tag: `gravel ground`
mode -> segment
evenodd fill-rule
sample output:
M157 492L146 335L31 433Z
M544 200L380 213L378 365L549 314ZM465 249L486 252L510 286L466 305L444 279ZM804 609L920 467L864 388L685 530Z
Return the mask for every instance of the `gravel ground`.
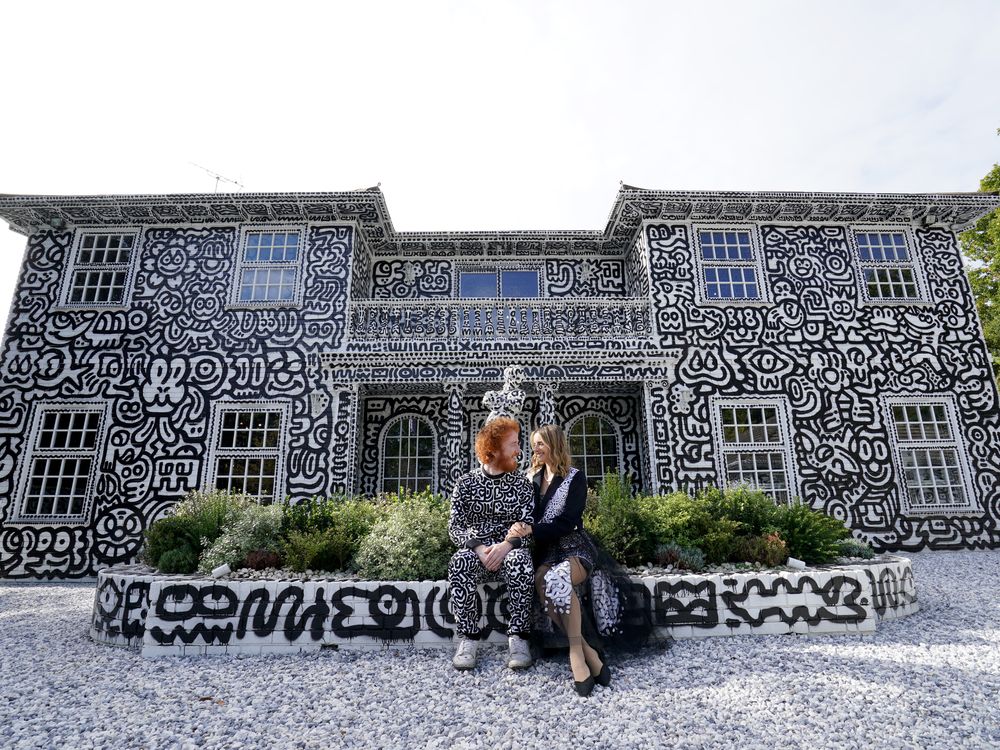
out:
M444 650L327 651L311 656L142 658L134 653L92 643L86 635L94 584L0 584L0 748L476 748L801 748L994 748L1000 746L1000 550L922 553L913 556L921 612L899 621L883 623L875 635L729 637L679 641L671 651L614 663L614 684L583 700L573 693L567 665L560 660L541 663L525 673L513 674L504 667L505 649L487 648L475 673L456 673Z

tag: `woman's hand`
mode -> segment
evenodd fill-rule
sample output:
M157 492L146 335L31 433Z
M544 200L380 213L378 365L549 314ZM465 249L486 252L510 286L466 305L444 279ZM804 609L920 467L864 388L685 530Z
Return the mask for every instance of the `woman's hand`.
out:
M483 562L488 571L493 571L498 570L507 554L514 548L509 542L505 541L486 548L485 556Z
M532 531L532 526L523 522L515 522L510 528L507 534L507 538L514 537L525 537L531 535Z

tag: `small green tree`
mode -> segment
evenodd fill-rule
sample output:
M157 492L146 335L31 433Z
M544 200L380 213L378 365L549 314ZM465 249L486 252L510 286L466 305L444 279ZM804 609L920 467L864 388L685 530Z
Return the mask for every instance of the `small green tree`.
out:
M979 219L974 226L960 235L962 252L968 261L967 272L975 299L978 313L983 326L986 344L991 356L995 374L1000 375L1000 208ZM991 170L980 182L980 192L1000 192L1000 164L995 164Z

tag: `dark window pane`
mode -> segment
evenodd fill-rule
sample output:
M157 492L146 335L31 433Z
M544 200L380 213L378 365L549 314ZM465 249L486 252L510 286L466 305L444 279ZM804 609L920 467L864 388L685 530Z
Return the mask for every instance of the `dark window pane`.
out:
M460 297L465 298L497 298L497 277L495 273L466 272L461 274L460 281Z
M538 271L502 271L502 296L508 298L534 298L539 296L539 288Z

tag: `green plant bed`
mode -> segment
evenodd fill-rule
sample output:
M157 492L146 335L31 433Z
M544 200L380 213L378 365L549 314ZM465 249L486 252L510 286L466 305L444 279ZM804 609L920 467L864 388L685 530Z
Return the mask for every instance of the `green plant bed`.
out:
M448 536L449 501L439 494L401 492L370 498L343 496L263 506L250 497L219 492L191 493L170 516L157 520L147 531L142 561L166 573L187 574L200 570L204 574L224 564L235 570L244 567L352 574L371 580L439 580L446 577L448 561L455 550ZM653 565L694 572L735 562L779 568L792 556L814 566L842 557L870 557L875 554L867 544L853 540L844 524L800 503L776 504L763 492L744 487L634 496L629 478L609 473L589 495L583 524L613 557L631 569Z
M771 567L782 565L790 556L814 565L828 563L842 556L863 557L875 554L867 544L849 539L851 533L842 522L816 511L801 503L779 504L762 491L742 486L727 488L708 488L696 493L674 492L664 495L632 495L631 482L622 476L608 473L589 496L584 525L610 553L627 566L634 567L669 558L682 568L696 571L706 566L740 562L758 563Z

